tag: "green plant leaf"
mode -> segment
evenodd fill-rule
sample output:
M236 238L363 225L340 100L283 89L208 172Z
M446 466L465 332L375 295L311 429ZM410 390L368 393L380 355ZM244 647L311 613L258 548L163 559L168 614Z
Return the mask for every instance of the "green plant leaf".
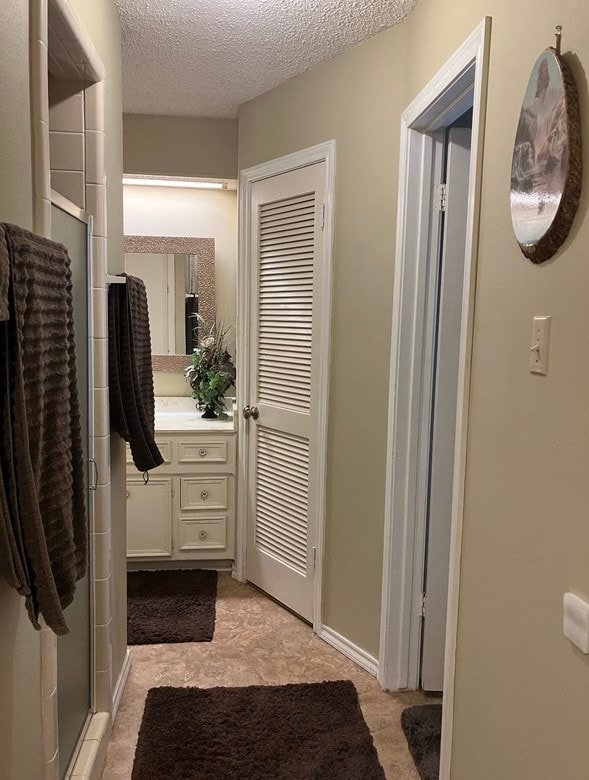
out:
M198 402L199 408L207 407L219 412L224 410L224 396L228 389L235 386L236 372L234 364L225 342L226 337L229 330L222 323L216 322L206 333L204 326L201 330L205 333L200 340L191 357L191 361L185 372L186 378L192 390L192 397Z

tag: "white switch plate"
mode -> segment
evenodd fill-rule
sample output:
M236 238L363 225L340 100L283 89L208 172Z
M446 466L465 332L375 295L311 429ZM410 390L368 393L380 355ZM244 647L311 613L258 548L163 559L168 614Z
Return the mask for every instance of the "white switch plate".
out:
M550 340L551 316L535 316L533 319L532 340L530 350L530 372L544 375L548 375L548 364Z
M563 630L564 636L578 648L583 654L589 654L589 604L574 594L570 593L565 593L563 599Z

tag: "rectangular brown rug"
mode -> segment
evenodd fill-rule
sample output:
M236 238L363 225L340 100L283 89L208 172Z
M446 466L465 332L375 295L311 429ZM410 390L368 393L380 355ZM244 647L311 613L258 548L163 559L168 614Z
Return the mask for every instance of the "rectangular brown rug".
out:
M350 680L309 684L292 684L277 686L218 687L209 689L162 687L149 689L138 740L132 776L133 780L264 780L384 780L385 776L359 705L355 687Z
M166 643L207 642L212 640L215 626L216 610L217 572L209 570L159 570L127 572L128 609L128 644L133 645Z
M405 709L401 714L401 725L406 737L408 746L421 780L438 780L439 776L442 712L442 704L416 705Z

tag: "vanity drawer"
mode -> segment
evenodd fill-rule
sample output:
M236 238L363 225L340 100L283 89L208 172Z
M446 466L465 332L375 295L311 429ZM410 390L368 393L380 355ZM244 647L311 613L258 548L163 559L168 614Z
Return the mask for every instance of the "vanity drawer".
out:
M216 516L203 519L183 519L179 520L178 543L178 552L189 552L202 549L224 549L227 545L227 516Z
M170 464L172 461L172 442L169 440L159 441L159 439L156 443L164 459L164 464ZM126 446L126 462L132 464L133 460L129 443Z
M182 513L200 510L213 509L226 509L228 505L228 477L180 477L180 509Z
M178 440L178 464L211 463L227 463L228 459L228 452L227 441L199 440Z

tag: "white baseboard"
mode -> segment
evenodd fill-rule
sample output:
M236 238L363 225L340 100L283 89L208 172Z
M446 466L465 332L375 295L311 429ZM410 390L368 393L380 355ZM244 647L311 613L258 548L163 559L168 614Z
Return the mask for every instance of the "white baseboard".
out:
M116 716L132 664L131 650L127 648L124 662L118 679L113 692L112 713L112 722L114 723Z
M107 712L96 712L89 718L84 732L79 741L76 753L71 765L66 774L66 778L85 780L100 780L103 772L112 728L127 680L131 666L131 652L128 647L122 668L113 693L112 706L112 714Z
M112 725L110 714L106 712L97 712L90 717L85 730L79 741L74 758L66 774L66 780L100 780L104 769Z
M374 677L378 676L379 661L370 654L327 626L323 626L318 633L319 637L350 659Z

